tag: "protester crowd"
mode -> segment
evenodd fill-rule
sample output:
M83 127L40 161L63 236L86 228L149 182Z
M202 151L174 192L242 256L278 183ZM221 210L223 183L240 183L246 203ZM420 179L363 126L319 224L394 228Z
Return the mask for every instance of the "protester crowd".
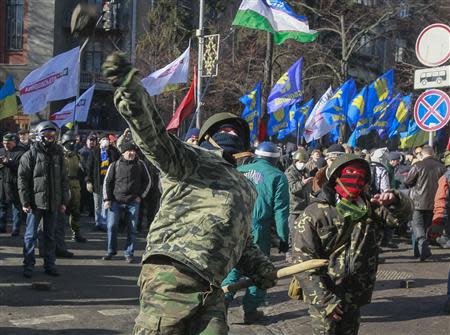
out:
M257 195L252 214L252 234L254 242L267 257L277 239L279 251L285 253L287 263L325 257L316 250L325 250L332 264L334 277L308 274L297 278L303 289L304 302L309 303L314 329L331 329L337 320L347 329L359 329L359 307L367 302L372 291L380 252L385 248L398 248L394 235L411 237L411 256L424 262L432 256L430 244L450 250L450 227L448 213L450 206L450 152L438 154L428 145L417 147L412 151L390 151L386 148L368 150L337 144L324 148L309 148L291 143L286 145L263 142L246 151L244 145L232 153L238 171L255 187ZM148 229L159 208L161 195L160 172L141 152L127 128L119 138L110 134L92 132L84 139L71 130L62 133L52 122L46 121L38 124L33 130L33 136L25 129L5 134L0 152L0 231L16 238L23 234L24 276L31 279L34 270L36 246L43 258L45 272L52 276L59 276L55 259L59 257L73 258L65 243L65 229L70 226L73 242L89 243L80 226L81 216L93 216L91 230L107 233L104 261L112 260L118 253L118 231L128 234L122 255L127 263L134 262L136 232ZM346 236L336 222L348 220L356 222L368 216L381 223L376 228L365 228L360 223L350 233L352 242L360 246L353 257L367 256L367 266L356 270L342 269L340 264L347 264L346 256L337 252L344 244L332 238ZM258 308L264 303L267 288L274 284L255 285L248 288L243 301L245 323L256 322L264 316ZM201 146L211 149L228 135L236 136L243 131L232 120L218 128L221 135ZM223 279L222 286L237 283L246 272L242 267L236 267ZM197 147L204 136L199 129L190 129L184 139L188 146ZM367 192L373 204L352 201L363 192ZM350 283L338 281L351 271L359 276ZM225 294L226 307L232 301L234 294ZM330 179L336 184L330 194ZM363 273L368 282L359 282ZM344 294L348 301L341 299Z

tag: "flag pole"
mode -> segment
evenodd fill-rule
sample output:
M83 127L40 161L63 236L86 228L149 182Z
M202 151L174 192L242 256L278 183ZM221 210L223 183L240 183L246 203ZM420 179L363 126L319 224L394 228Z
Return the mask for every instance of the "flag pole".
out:
M197 80L197 106L196 123L196 127L200 129L201 123L201 115L202 93L201 95L202 89L202 76L203 58L204 36L204 0L199 0L199 27L197 31L198 43L198 57Z

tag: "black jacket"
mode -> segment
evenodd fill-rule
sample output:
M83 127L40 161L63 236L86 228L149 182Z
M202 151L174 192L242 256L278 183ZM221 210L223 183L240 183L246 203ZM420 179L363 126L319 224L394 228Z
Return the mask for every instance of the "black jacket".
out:
M24 154L24 150L21 147L17 146L11 151L7 151L4 147L0 149L0 157L4 156L9 160L4 164L0 162L0 204L12 202L16 204L20 204L19 195L18 196L17 177L18 169L21 156Z
M434 206L434 198L437 191L439 178L445 173L445 166L437 160L431 157L427 157L420 161L414 164L409 172L404 184L408 187L410 187L410 196L413 201L416 210L433 210Z
M138 197L144 199L151 187L150 175L144 163L137 158L132 161L125 160L124 158L121 158L109 166L105 179L103 192L104 200L107 201L117 201L123 203L131 203Z
M29 206L45 210L56 211L63 204L67 206L70 198L68 181L68 177L66 171L62 147L58 145L54 145L50 149L46 150L39 141L32 144L31 148L22 155L18 171L18 189L21 203L24 208Z
M97 146L91 150L89 157L87 161L86 171L87 173L86 178L86 182L89 182L93 184L94 192L95 193L99 194L102 188L104 179L100 172L101 158L101 151L99 146ZM120 154L116 148L110 145L107 150L109 158L109 163L112 163L120 158Z

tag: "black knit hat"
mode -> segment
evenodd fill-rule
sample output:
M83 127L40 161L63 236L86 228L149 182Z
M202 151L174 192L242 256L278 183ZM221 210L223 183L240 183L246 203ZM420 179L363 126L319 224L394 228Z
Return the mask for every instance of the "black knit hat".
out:
M128 151L132 150L137 151L137 146L132 142L127 142L121 145L121 152L122 154L126 152L127 151Z
M12 141L16 141L16 135L12 133L8 133L3 136L3 141L6 142Z

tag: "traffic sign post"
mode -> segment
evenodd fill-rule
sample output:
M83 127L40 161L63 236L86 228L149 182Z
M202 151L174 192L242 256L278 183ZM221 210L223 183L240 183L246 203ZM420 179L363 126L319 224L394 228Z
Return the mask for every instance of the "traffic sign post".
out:
M433 132L442 128L447 124L450 119L450 98L445 92L436 89L428 90L420 95L415 104L414 111L414 120L421 129L430 133L429 142L430 146L432 146L433 136Z

